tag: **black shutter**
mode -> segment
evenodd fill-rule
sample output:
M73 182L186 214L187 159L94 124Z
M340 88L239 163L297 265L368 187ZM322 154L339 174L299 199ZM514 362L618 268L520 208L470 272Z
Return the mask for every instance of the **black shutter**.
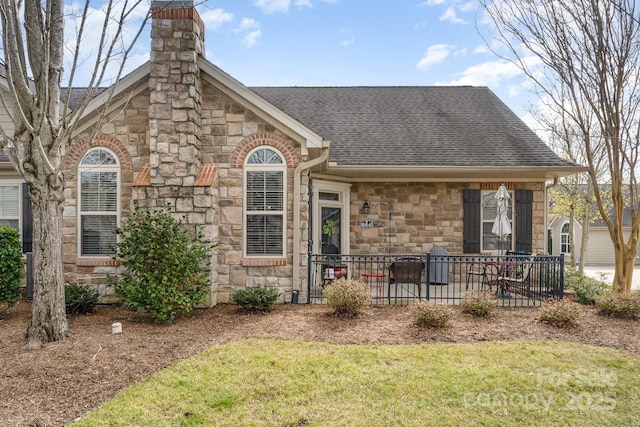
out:
M481 194L480 190L470 189L465 189L463 195L464 206L463 229L463 253L480 253L481 222Z
M515 235L516 239L515 246L515 251L524 251L527 253L532 253L532 224L533 202L533 190L515 190Z
M33 235L32 212L29 193L26 183L22 183L22 233L23 253L27 253L32 252L33 240Z

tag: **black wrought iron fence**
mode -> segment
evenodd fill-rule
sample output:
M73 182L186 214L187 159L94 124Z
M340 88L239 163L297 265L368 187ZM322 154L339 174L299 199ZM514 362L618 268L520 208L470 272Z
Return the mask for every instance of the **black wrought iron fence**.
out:
M327 303L323 296L323 289L335 280L342 278L361 280L369 286L371 293L371 304L395 304L404 305L423 299L451 304L458 304L466 291L486 291L495 295L498 305L511 306L526 306L539 305L544 300L561 299L563 295L564 271L563 257L544 255L522 255L512 254L501 256L467 255L436 255L428 253L423 255L408 254L396 255L309 255L308 286L306 299L308 303Z

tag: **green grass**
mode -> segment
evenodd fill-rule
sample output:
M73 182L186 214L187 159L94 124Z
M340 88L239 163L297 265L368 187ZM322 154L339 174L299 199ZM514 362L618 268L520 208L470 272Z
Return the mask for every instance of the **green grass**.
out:
M375 346L336 345L293 341L259 340L243 340L212 348L159 372L132 386L73 426L392 426L466 426L470 425L493 426L631 426L640 424L640 358L635 354L565 342L489 342L478 344Z

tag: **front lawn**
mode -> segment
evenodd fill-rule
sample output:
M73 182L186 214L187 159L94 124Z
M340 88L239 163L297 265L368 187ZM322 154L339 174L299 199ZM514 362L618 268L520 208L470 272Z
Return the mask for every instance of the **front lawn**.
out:
M73 426L335 426L340 425L351 426L458 426L462 425L507 426L573 425L578 426L635 426L640 415L640 358L632 353L565 342L489 342L469 344L375 345L340 345L323 343L279 340L253 339L232 342L212 348L163 370L132 386Z

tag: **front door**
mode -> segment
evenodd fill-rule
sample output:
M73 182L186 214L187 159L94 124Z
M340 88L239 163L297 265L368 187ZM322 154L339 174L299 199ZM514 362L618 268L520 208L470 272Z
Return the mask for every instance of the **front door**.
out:
M321 235L320 239L321 245L321 254L339 254L343 253L341 248L342 224L342 207L328 207L322 206L320 220L321 218Z
M313 217L313 251L317 254L349 254L349 227L348 214L349 190L350 186L346 184L323 181L314 181L313 185L314 191L315 211Z

